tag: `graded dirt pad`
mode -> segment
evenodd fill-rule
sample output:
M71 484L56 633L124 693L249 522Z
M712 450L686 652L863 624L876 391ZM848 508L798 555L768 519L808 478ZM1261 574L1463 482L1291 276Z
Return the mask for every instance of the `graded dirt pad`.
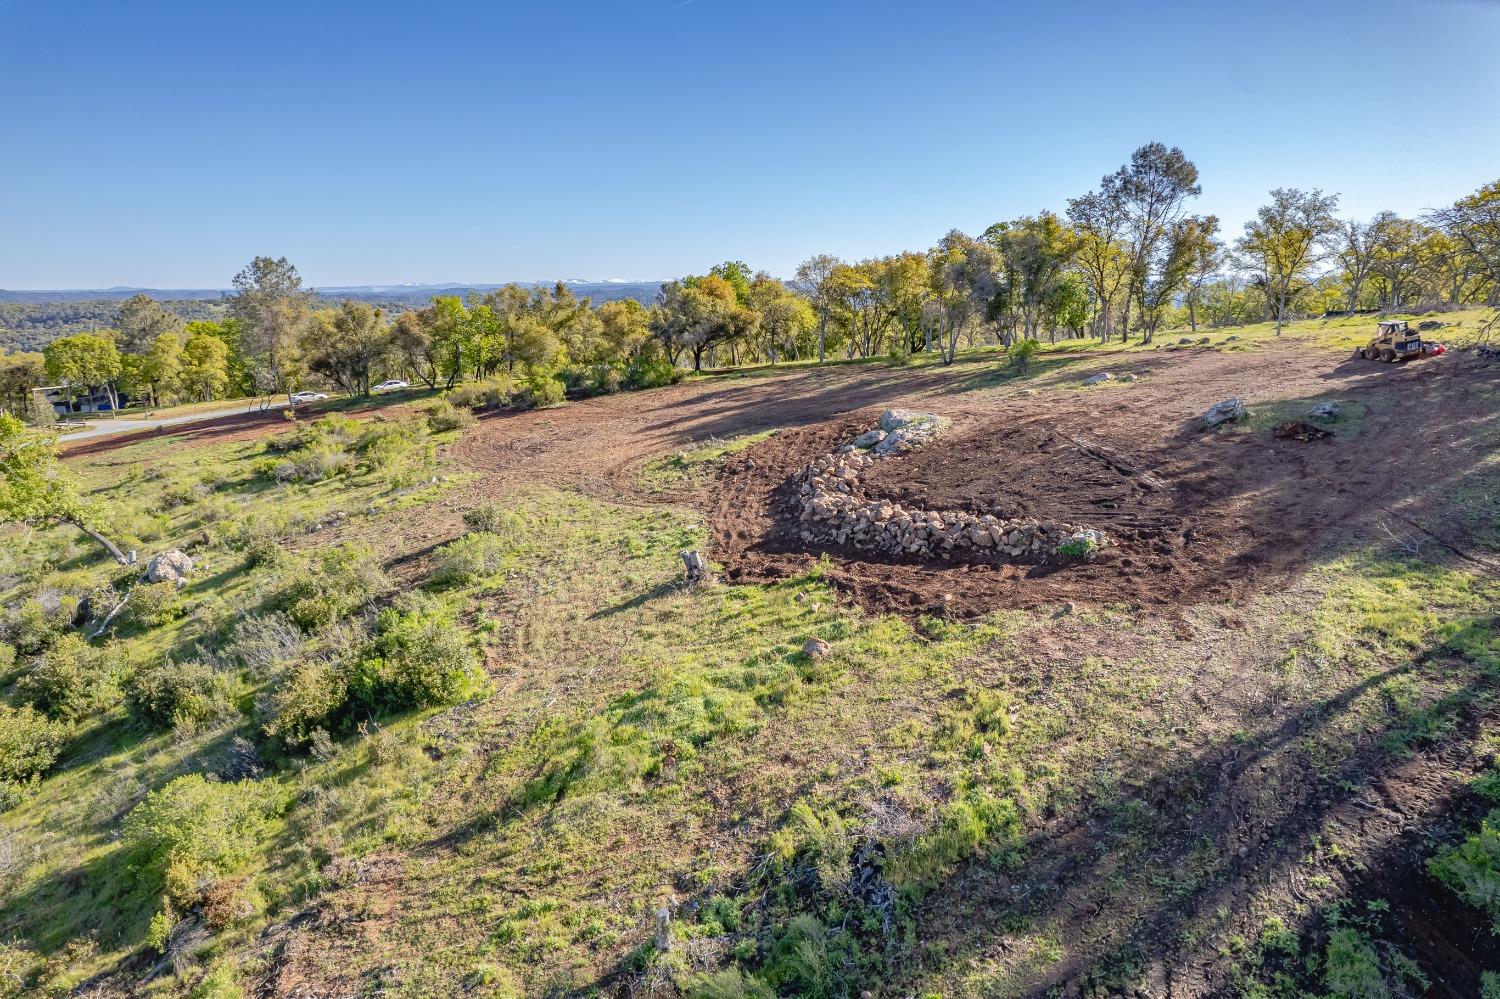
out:
M805 570L825 555L827 576L872 610L976 616L997 609L1073 601L1161 608L1230 599L1304 566L1312 549L1343 532L1428 529L1395 508L1478 459L1472 448L1452 448L1451 428L1495 416L1482 397L1471 397L1465 371L1432 367L1382 379L1361 368L1320 372L1347 408L1325 439L1281 439L1266 429L1203 431L1191 416L1232 393L1251 397L1298 378L1269 356L1184 358L1135 384L1002 400L987 408L934 408L956 421L948 435L919 452L878 461L864 480L868 498L894 500L907 507L1055 519L1105 529L1112 542L1094 561L1035 563L967 551L946 561L886 556L801 541L800 504L790 478L808 461L843 444L875 423L878 409L782 434L749 450L726 470L709 506L720 557L731 580L769 580ZM1237 373L1232 392L1220 381L1232 363ZM1369 442L1403 440L1400 453ZM1402 460L1411 451L1423 453L1422 461Z

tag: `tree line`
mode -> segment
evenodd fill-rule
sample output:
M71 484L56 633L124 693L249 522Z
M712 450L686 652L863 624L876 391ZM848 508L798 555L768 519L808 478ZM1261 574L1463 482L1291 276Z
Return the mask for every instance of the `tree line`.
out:
M1383 211L1367 221L1339 217L1337 195L1278 187L1233 241L1220 232L1219 218L1192 210L1202 192L1197 168L1180 149L1152 141L1062 209L995 223L975 237L953 229L929 249L851 262L824 253L808 258L787 281L733 260L665 284L651 304L628 298L596 304L560 283L550 288L512 284L466 296L438 295L424 307L390 310L366 301L323 302L285 258L257 257L235 277L218 319L189 321L143 294L122 303L111 328L64 335L37 352L0 353L0 406L23 415L34 409L30 388L41 383L104 387L161 405L177 401L285 394L317 384L364 396L380 378L398 375L438 390L464 383L490 383L493 397L542 404L573 392L605 392L664 384L690 369L811 359L935 353L950 364L962 346L1091 337L1151 343L1159 329L1275 321L1277 332L1294 317L1339 312L1500 303L1500 180L1416 220Z

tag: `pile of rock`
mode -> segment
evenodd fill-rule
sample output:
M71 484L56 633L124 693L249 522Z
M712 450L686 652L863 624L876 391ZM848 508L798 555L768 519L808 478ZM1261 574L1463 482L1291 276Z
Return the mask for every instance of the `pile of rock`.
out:
M894 409L883 412L875 428L860 435L839 450L842 454L866 448L881 457L905 453L929 443L947 428L950 421L931 413L900 409Z
M964 550L988 552L1013 558L1046 559L1059 551L1089 557L1106 543L1104 533L1048 519L1025 518L1005 519L962 511L928 511L906 508L892 501L867 499L862 488L863 475L881 458L907 451L933 440L947 424L935 415L895 410L884 413L878 428L856 438L849 444L808 464L795 476L801 505L802 541L847 544L857 549L902 555L917 555L947 559Z

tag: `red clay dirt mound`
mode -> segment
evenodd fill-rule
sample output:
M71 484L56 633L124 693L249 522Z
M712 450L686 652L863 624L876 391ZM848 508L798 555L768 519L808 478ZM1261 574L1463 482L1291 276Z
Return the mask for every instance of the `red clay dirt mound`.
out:
M993 610L1071 601L1162 608L1229 599L1305 564L1310 546L1344 524L1368 524L1373 503L1396 503L1422 480L1435 481L1445 470L1430 465L1419 472L1382 449L1370 453L1360 442L1393 418L1369 411L1358 436L1347 431L1317 442L1285 442L1268 433L1212 433L1173 420L1113 419L1039 401L1001 404L990 413L965 415L945 438L913 454L879 461L865 479L868 495L923 509L960 509L1003 517L1051 518L1104 529L1113 541L1094 561L1044 564L1014 562L969 550L946 562L878 555L836 545L807 544L800 539L799 504L789 477L812 458L830 451L872 425L879 410L777 435L727 467L708 505L719 557L730 580L769 580L807 570L820 556L829 555L828 577L870 610L976 616Z

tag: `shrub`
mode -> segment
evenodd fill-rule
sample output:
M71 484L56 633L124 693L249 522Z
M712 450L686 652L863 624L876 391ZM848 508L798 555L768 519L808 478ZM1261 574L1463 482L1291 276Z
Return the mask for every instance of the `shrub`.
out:
M496 409L511 405L516 395L515 382L507 375L502 374L480 381L466 383L451 389L443 397L455 406L471 409Z
M29 706L13 708L0 701L0 782L23 783L38 779L52 769L68 739L68 726L49 719Z
M683 373L663 354L658 353L647 357L638 358L631 363L627 373L628 384L634 388L653 388L676 383L682 379Z
M1492 811L1482 820L1479 830L1456 846L1445 849L1427 863L1431 873L1471 904L1483 910L1490 918L1492 931L1500 936L1500 808Z
M184 908L196 901L197 886L206 879L228 874L247 859L257 843L265 837L272 817L280 811L284 803L280 789L270 782L217 782L195 773L177 778L150 794L124 818L122 839L135 860L136 869L169 890L173 901Z
M112 648L92 646L77 634L62 635L49 650L36 660L30 669L16 684L17 696L52 718L72 721L89 714L104 703L115 679L117 660Z
M303 634L286 616L279 614L250 615L237 622L229 639L221 649L221 656L228 663L240 665L258 674L263 674L272 667L293 659L300 654L305 640Z
M131 589L125 615L130 621L143 627L155 627L168 623L181 615L182 609L177 586L169 581L154 583L140 583Z
M156 665L136 669L124 682L126 701L133 714L155 727L194 726L228 715L233 712L231 679L205 664L193 661L180 664L164 660Z
M1015 367L1018 373L1025 375L1029 370L1030 365L1040 350L1040 343L1035 338L1026 338L1015 342L1007 349L1007 357L1010 364Z
M68 624L72 614L72 607L65 607L56 594L49 594L49 599L32 598L23 601L6 622L6 633L9 641L17 651L25 655L36 655L50 647Z
M325 661L312 661L293 666L283 672L261 705L262 725L267 735L293 745L303 745L313 737L314 732L335 724L346 705L349 689L345 671L336 664Z
M382 431L361 442L360 449L367 473L384 475L395 484L404 485L429 475L435 464L436 455L435 446L427 436L426 429L416 422L399 424L386 424ZM468 416L461 410L456 412Z
M689 994L695 999L775 999L776 992L768 985L758 979L746 975L738 967L732 967L715 973L707 974L695 979L689 988Z
M189 992L189 999L244 999L246 993L239 983L235 968L232 964L226 963L209 970ZM205 899L205 917L207 920L207 899Z
M540 408L561 403L565 397L565 385L558 379L546 371L531 371L522 379L521 401L529 408Z
M438 585L464 585L493 575L501 569L507 556L511 553L512 547L506 540L496 535L482 532L467 535L437 550L435 557L436 566L432 578Z
M469 509L463 515L463 519L469 530L495 534L516 541L522 540L526 533L526 522L522 515L501 504L493 503Z
M613 394L618 392L625 386L627 378L626 372L615 366L606 364L598 364L588 369L586 379L583 386L590 394Z
M342 544L325 548L293 570L299 574L272 599L272 609L284 611L290 619L306 632L319 628L360 608L379 592L389 588L390 583L369 550L356 545Z
M0 642L0 685L4 684L12 671L17 659L17 654L14 646L6 642Z
M245 545L244 552L246 565L250 568L268 567L273 568L283 565L286 559L286 550L278 539L270 537L258 537L252 539Z
M375 639L360 659L350 686L352 694L373 709L397 711L454 701L471 681L478 662L455 618L442 601L414 594L399 601L396 607L383 611L377 619Z
M435 433L439 433L460 430L473 425L476 421L472 413L468 409L458 407L444 398L425 409L429 429Z

